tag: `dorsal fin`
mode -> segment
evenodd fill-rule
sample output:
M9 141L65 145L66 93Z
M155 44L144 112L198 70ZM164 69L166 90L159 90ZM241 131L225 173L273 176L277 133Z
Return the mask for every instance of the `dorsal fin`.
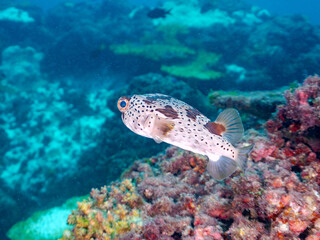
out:
M216 124L220 124L224 126L226 130L222 133L222 137L224 138L232 144L234 145L234 144L238 143L241 138L242 138L244 130L243 127L239 113L236 109L233 108L225 109L225 110L219 114L215 122Z

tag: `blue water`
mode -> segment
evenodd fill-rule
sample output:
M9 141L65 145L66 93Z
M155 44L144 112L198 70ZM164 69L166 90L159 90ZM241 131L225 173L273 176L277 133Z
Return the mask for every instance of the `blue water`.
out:
M295 14L299 14L303 15L309 19L313 24L315 24L319 25L320 23L320 18L318 12L320 8L320 2L316 0L312 0L306 1L308 2L298 0L286 1L279 1L257 0L246 0L248 3L259 6L263 8L268 9L271 13L276 14L282 15Z
M0 239L8 239L6 233L12 225L31 216L34 212L60 205L70 197L88 194L93 187L99 188L119 178L122 172L136 160L155 155L167 148L166 144L155 144L147 139L141 138L128 131L123 124L116 104L119 96L126 95L161 92L189 103L211 119L220 110L211 106L207 98L211 91L223 90L233 92L238 91L273 91L299 85L307 75L319 73L320 59L319 0L298 1L226 0L213 1L199 0L195 6L176 4L172 1L141 0L119 1L104 0L86 1L47 1L35 0L30 1L1 1L0 6L0 211ZM266 120L258 114L253 118L244 123L251 127L258 125ZM160 8L164 15L150 14L153 8Z
M269 10L272 14L285 15L296 14L300 14L305 16L314 24L320 24L320 18L318 12L320 8L320 2L316 0L309 0L306 2L300 0L286 1L280 1L272 0L274 1L264 0L244 0L248 3ZM42 8L48 9L56 5L60 2L66 2L61 0L52 2L48 1L36 0L32 0L34 1L29 1ZM156 6L162 2L162 0L130 0L133 4L138 5L143 5L152 7ZM83 0L72 0L71 2L80 2ZM98 2L102 0L95 0L91 2Z

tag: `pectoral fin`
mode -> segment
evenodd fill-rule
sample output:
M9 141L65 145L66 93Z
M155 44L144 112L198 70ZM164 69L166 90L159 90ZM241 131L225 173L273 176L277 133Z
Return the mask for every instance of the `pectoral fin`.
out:
M152 135L154 140L158 143L164 140L168 133L173 129L175 125L174 122L165 118L163 118L156 116L154 122L153 128L151 132Z

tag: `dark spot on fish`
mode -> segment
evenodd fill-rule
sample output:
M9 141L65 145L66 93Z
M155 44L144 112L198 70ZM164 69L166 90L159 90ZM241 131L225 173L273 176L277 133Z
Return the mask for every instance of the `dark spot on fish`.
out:
M179 117L178 112L173 109L170 105L166 105L164 109L159 109L159 108L155 110L161 113L167 117L174 119L179 119Z
M197 110L198 109L192 108L190 109L186 109L187 113L187 117L188 117L194 121L196 121L196 117L202 114Z
M206 128L207 128L208 131L213 134L221 136L223 132L225 132L226 129L224 125L214 122L209 122L203 126ZM222 142L224 142L223 140Z

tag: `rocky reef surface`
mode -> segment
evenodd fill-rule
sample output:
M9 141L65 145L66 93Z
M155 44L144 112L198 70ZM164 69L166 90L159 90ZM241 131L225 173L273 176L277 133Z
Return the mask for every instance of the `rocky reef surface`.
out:
M266 135L253 130L248 131L242 144L256 143L250 157L246 175L237 170L231 177L221 181L213 180L206 171L207 158L175 147L169 147L165 152L153 157L135 161L131 167L123 173L120 180L99 189L92 189L90 197L78 202L78 208L72 211L68 218L68 223L73 227L64 231L62 240L87 239L245 239L302 239L313 240L320 238L320 177L319 144L313 144L318 138L319 118L320 80L319 76L307 77L302 86L285 92L286 103L278 107L278 113L265 124ZM306 122L305 113L309 114Z

